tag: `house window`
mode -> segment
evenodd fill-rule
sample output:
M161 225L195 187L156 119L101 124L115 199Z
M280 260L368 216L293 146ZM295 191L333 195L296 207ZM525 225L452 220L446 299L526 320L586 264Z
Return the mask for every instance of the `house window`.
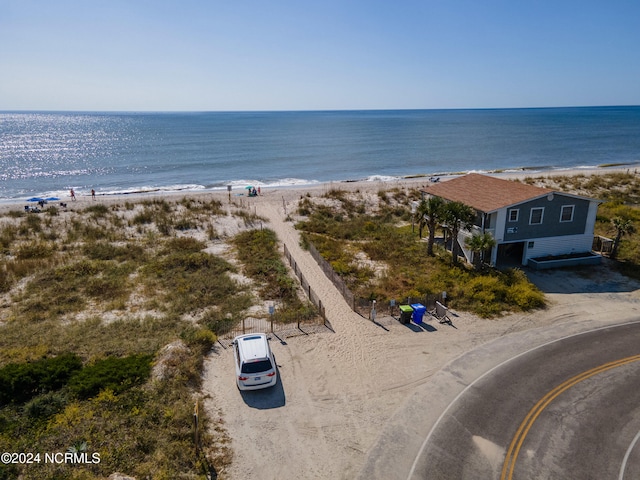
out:
M529 224L532 225L537 225L542 224L543 220L544 207L535 207L537 208L532 208L530 212L530 219Z
M571 222L573 221L574 209L574 205L564 205L561 209L560 222Z
M517 222L519 217L519 209L510 209L509 212L509 222Z

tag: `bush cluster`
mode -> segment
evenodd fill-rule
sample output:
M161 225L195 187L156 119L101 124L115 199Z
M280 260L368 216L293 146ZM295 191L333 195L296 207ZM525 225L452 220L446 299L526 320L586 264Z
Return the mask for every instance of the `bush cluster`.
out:
M151 369L152 355L134 355L121 358L111 357L102 359L83 367L81 359L74 353L66 353L58 356L29 362L8 364L0 369L0 405L15 404L22 404L40 395L59 390L65 386L74 397L85 399L97 395L101 390L109 389L117 394L145 381L148 377Z
M10 363L0 369L0 405L5 405L12 402L20 404L29 400L38 395L57 390L63 387L75 373L81 369L82 365L81 359L76 354L68 353L51 358L47 358L31 362L21 363Z
M108 358L97 361L90 365L86 366L70 378L68 386L71 393L81 399L86 399L97 395L101 390L109 389L115 393L120 393L136 385L143 383L150 376L152 355L133 355L122 358Z

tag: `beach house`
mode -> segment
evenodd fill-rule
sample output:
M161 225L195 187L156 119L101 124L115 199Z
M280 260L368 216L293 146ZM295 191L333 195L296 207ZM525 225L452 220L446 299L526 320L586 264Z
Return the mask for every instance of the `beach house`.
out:
M445 202L459 201L471 207L476 211L476 218L472 230L461 231L456 239L468 262L473 262L473 253L466 245L466 239L477 233L489 232L497 243L485 257L493 266L526 265L537 267L541 260L562 257L589 258L592 249L597 208L601 201L589 198L509 180L478 174L468 174L450 180L434 183L424 189L424 195L441 197Z

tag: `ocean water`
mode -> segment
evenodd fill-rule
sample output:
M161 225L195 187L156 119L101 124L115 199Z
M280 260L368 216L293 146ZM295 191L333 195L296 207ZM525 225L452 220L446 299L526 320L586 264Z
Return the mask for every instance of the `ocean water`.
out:
M38 196L66 196L69 189L74 188L78 194L85 195L93 188L100 195L148 191L223 189L229 184L239 191L248 184L265 187L336 181L385 179L459 172L528 169L532 172L560 168L593 167L605 164L640 164L640 107L581 107L574 108L449 110L274 112L150 113L0 112L0 200L12 200Z

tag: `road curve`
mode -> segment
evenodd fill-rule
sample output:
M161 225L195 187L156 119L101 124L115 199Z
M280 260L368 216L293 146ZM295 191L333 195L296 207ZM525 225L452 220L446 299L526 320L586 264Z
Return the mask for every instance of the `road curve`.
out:
M632 452L622 469L623 459L640 428L640 322L607 328L569 337L535 349L502 364L469 386L430 433L412 472L411 479L485 479L498 478L502 480L540 478L616 478L623 469L623 478L637 478L640 471L640 452Z
M422 391L416 392L388 423L378 443L371 450L359 478L385 478L402 480L439 479L608 478L627 480L640 477L640 388L640 320L631 316L618 325L573 321L555 329L538 329L499 339L465 354L440 371Z

